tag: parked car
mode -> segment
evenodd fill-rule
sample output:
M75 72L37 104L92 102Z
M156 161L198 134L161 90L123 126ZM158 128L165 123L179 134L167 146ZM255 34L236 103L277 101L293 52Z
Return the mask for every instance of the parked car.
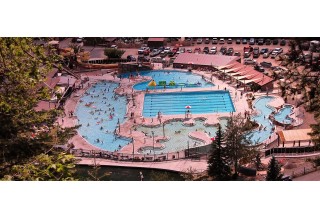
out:
M160 53L160 56L161 58L165 58L167 56L167 52L163 51Z
M206 55L207 54L209 53L209 48L208 47L204 47L203 51Z
M192 49L190 48L189 47L186 51L189 53L192 53Z
M242 39L242 44L247 44L247 39L245 38Z
M152 59L151 57L151 62L158 63L163 63L161 62L165 59L164 58L158 57L153 57Z
M210 39L208 38L205 39L205 44L209 44L210 43Z
M278 55L278 52L276 51L272 51L271 56L272 60L273 59Z
M143 55L139 55L138 57L138 61L141 62L149 62L150 60L150 58L146 57Z
M171 51L169 51L168 54L169 57L173 57L174 56L176 52L173 50Z
M285 39L281 39L280 42L280 46L285 46L286 44L286 40Z
M245 53L244 51L244 58L249 58L251 56L251 52L246 51Z
M268 51L267 53L265 53L263 54L263 58L268 58L270 54Z
M280 54L284 51L283 50L282 48L275 48L273 51L279 52L277 53Z
M179 52L179 55L181 53L185 53L185 48L181 47L177 53Z
M201 51L201 49L199 48L195 48L194 51L194 53L200 53Z
M143 55L144 53L144 48L140 48L139 50L138 48L138 55Z
M232 44L232 39L230 37L227 41L227 44Z
M249 45L254 45L255 43L255 39L254 38L250 38L249 43Z
M250 58L245 58L244 60L244 64L247 65L255 65L256 64L256 60L254 60Z
M216 38L212 38L212 44L218 44L218 39Z
M209 52L209 54L216 54L217 52L217 47L212 47Z
M274 44L272 45L277 45L279 41L277 40L279 39L273 39L272 43Z
M136 60L136 58L132 55L128 55L127 58L128 61L131 62L135 62Z
M224 56L226 54L227 50L227 48L222 46L220 49L220 51Z
M255 47L253 50L253 58L258 58L260 55L259 51L259 47Z
M270 39L266 39L265 44L267 45L271 45L271 40Z
M202 44L203 41L202 38L198 38L197 40L197 44Z
M259 38L258 41L258 45L263 45L264 43L264 39L263 38Z
M256 65L255 64L254 69L260 72L264 72L265 70L262 66L258 65Z
M272 64L273 63L264 61L260 63L261 66L267 68L271 68L272 66Z
M241 54L240 52L236 52L235 51L234 56L239 56L240 58Z
M219 43L220 44L224 44L225 42L224 38L220 38Z
M165 47L163 51L167 53L172 50L171 49L170 47L169 47Z
M236 40L236 44L240 44L241 42L241 41L238 37Z
M263 54L268 52L270 50L268 48L264 48L260 50L260 54Z
M234 51L234 49L233 48L229 48L226 53L226 55L231 56L233 55Z
M160 54L161 50L160 52L158 49L153 49L151 53L150 52L150 57L154 57Z

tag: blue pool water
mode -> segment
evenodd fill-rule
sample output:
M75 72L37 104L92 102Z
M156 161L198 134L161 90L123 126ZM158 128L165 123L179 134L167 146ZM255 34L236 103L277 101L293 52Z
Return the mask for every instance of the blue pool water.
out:
M180 92L170 93L148 94L145 95L143 111L143 117L157 117L159 110L163 115L168 115L185 114L187 109L184 107L191 106L190 112L193 114L209 113L228 112L233 112L235 111L230 95L228 91L200 91L198 92Z
M88 90L87 93L80 99L84 102L79 103L75 112L79 120L79 122L82 126L78 130L81 135L91 144L106 150L113 151L119 148L119 145L123 146L132 141L125 138L116 137L113 133L117 127L118 119L120 123L123 123L125 119L124 117L126 112L126 98L119 96L115 99L113 90L119 85L117 83L107 82L99 82ZM91 102L92 103L89 107L85 105ZM114 114L111 119L109 114ZM111 109L114 108L114 111ZM99 139L99 142L96 140Z
M291 124L292 122L292 118L288 117L293 111L292 112L291 105L285 105L284 108L281 109L278 113L273 116L275 116L275 120L283 124Z
M189 148L197 147L203 145L203 143L199 141L192 139L187 135L191 132L200 131L205 132L211 137L216 136L217 128L216 126L205 126L203 121L199 120L195 120L194 126L184 126L182 122L171 122L164 126L165 136L171 137L167 141L163 142L164 148L162 149L155 149L155 154L164 153L175 152L187 149L189 143ZM136 129L145 133L146 135L146 139L152 140L152 130L155 136L163 136L163 130L162 126L152 128L143 126L140 126ZM153 154L153 146L145 146L141 151L142 154L150 153ZM221 118L219 122L223 129L225 129L227 122L227 118ZM177 130L180 133L176 133Z
M254 120L258 123L263 126L263 129L259 130L260 129L250 132L249 131L250 140L252 144L257 144L262 142L266 140L272 133L272 129L274 126L270 120L269 121L269 116L272 112L274 110L270 108L266 105L273 99L275 99L273 97L269 97L265 96L267 97L262 97L257 100L254 104L255 109L260 113L256 116L252 116L250 120Z
M182 88L189 87L211 87L215 86L211 83L205 81L201 76L187 72L171 70L169 71L158 70L156 71L143 71L139 73L142 76L148 76L152 78L156 82L157 86L155 87L149 87L148 85L151 81L142 82L137 84L132 87L136 90L144 90L147 88L152 89L162 89L165 87L161 86L158 86L160 80L161 81L166 81L167 87L166 85L166 89ZM125 73L120 76L127 78L131 75L130 74L135 76L138 74L136 73ZM170 81L174 81L175 82L175 86L169 86Z

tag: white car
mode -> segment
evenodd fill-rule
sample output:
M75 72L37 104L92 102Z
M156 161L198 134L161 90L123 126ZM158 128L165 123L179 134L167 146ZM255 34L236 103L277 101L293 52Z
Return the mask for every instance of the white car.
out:
M117 49L118 48L117 45L111 45L111 48Z
M220 44L224 44L225 42L224 38L220 38L219 43Z
M270 54L271 53L264 53L263 56L263 58L268 58Z
M201 44L203 40L201 39L203 38L198 38L197 40L197 44Z
M252 65L256 64L256 60L254 60L250 58L245 58L244 60L244 64L247 65Z
M212 44L218 44L218 39L216 38L212 38Z
M171 51L171 48L169 47L165 47L164 52L168 53L169 52Z
M275 52L277 52L279 54L283 52L283 49L281 48L276 48L272 51Z
M211 54L216 54L217 52L217 47L212 47L209 52Z

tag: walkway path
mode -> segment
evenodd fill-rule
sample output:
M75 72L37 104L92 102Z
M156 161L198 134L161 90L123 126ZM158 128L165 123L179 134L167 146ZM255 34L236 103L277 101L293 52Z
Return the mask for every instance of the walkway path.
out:
M96 159L97 164L104 166L109 166L130 167L150 168L155 169L162 169L181 172L186 172L192 168L192 171L198 172L202 172L207 169L207 162L206 160L194 161L185 159L183 160L168 161L160 162L134 162L116 161L97 158ZM92 165L94 159L92 158L79 158L82 160L77 164L88 165Z

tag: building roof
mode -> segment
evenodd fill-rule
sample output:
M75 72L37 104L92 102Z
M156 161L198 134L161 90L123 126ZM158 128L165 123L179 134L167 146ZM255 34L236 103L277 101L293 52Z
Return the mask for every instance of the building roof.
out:
M174 62L174 64L186 64L186 65L191 63L195 65L203 65L212 66L216 67L225 66L230 63L239 59L241 59L237 56L232 56L216 55L204 54L186 53L182 53L178 55Z
M148 38L148 42L163 42L165 39L166 38Z
M311 136L307 133L309 133L313 130L311 129L297 129L295 130L283 130L278 132L280 139L283 142L303 141L307 141L311 140Z

